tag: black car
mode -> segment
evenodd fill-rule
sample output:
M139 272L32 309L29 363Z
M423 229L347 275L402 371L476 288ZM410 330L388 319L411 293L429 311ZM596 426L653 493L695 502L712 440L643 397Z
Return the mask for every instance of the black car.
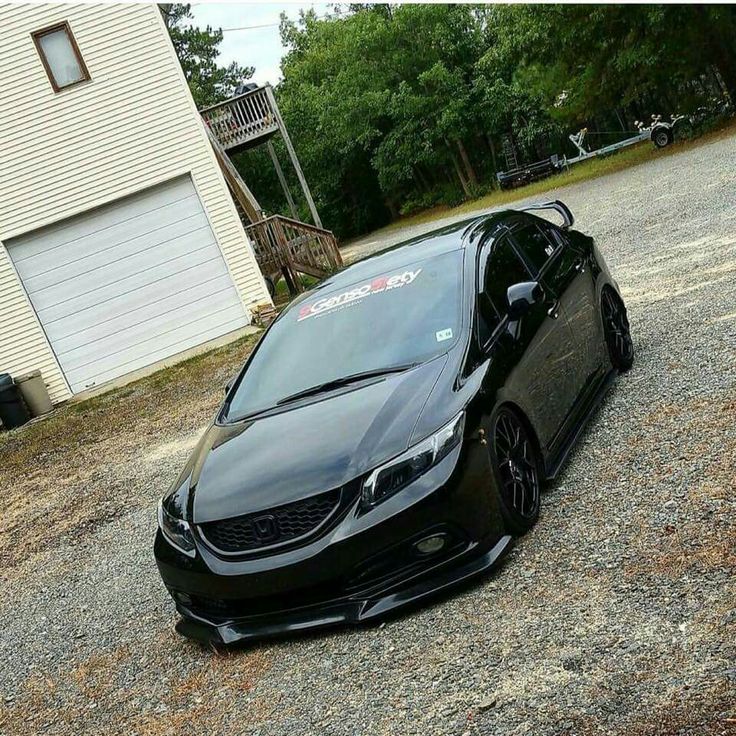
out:
M376 618L489 569L539 516L541 485L555 476L585 422L616 373L632 366L633 349L624 302L592 238L571 229L572 215L562 203L554 202L520 211L504 211L430 233L348 267L292 303L267 330L226 393L225 400L170 492L161 500L155 550L159 570L181 616L177 629L187 636L218 643ZM528 209L554 209L565 219L562 228L529 213Z

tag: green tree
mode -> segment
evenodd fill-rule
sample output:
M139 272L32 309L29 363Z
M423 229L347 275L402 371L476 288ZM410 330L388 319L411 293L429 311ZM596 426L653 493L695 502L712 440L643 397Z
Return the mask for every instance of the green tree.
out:
M193 17L190 4L164 4L160 6L167 28L194 100L199 108L210 106L228 98L236 86L251 77L254 72L254 67L244 67L234 62L225 67L217 65L219 46L223 39L222 29L213 29L209 26L201 29L188 23Z
M634 115L646 111L673 112L695 82L716 72L733 98L736 91L736 25L736 9L728 6L636 5L603 5L595 6L563 5L527 6L498 7L495 19L506 32L498 38L497 57L518 76L525 71L526 87L545 96L547 106L552 108L553 96L565 89L567 97L557 116L568 122L580 122L628 107Z
M496 170L506 166L498 155L506 139L515 146L520 162L538 160L553 153L572 153L567 134L585 125L593 142L612 142L599 136L623 137L637 119L647 119L651 113L685 112L715 95L736 98L736 7L711 5L536 5L350 4L337 6L323 19L310 10L293 23L282 15L281 38L288 51L282 61L283 80L274 91L324 222L344 238L374 228L403 212L436 204L449 204L494 185ZM176 48L199 103L208 104L226 95L236 76L216 66L217 31L186 30L187 6L175 6L172 22ZM266 210L287 212L284 197L264 149L258 148L235 156L239 167ZM285 169L296 196L299 190L288 165ZM302 217L309 219L302 202Z

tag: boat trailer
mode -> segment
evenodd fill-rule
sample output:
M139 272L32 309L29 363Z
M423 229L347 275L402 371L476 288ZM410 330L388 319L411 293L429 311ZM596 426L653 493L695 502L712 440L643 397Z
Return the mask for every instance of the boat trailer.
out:
M569 135L569 139L579 152L577 156L570 158L565 158L565 165L569 165L592 158L609 154L621 149L638 143L650 139L651 133L650 129L640 128L639 133L630 137L609 145L590 151L586 150L583 145L588 132L587 128L583 128L577 133Z

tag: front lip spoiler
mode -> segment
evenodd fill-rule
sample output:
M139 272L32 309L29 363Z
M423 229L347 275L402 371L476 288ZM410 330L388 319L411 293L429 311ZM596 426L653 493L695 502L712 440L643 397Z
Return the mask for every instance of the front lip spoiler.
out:
M506 534L489 551L458 566L443 570L430 578L413 584L405 588L381 597L361 600L348 600L315 606L287 613L216 623L196 614L182 606L178 607L183 616L176 625L176 630L184 636L209 644L225 645L282 635L346 624L358 624L376 619L403 607L418 603L429 597L437 594L491 569L510 548L512 537Z

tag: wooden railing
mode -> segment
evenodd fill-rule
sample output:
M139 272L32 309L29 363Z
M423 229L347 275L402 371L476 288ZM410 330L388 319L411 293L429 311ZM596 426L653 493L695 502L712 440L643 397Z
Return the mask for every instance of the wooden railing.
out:
M261 87L200 111L201 116L214 134L224 151L257 140L278 131L277 115L271 102L268 87Z
M342 260L335 237L332 232L279 215L274 215L244 228L254 248L256 258L263 274L274 281L283 275L292 295L304 290L297 273L303 273L322 279L342 266Z

